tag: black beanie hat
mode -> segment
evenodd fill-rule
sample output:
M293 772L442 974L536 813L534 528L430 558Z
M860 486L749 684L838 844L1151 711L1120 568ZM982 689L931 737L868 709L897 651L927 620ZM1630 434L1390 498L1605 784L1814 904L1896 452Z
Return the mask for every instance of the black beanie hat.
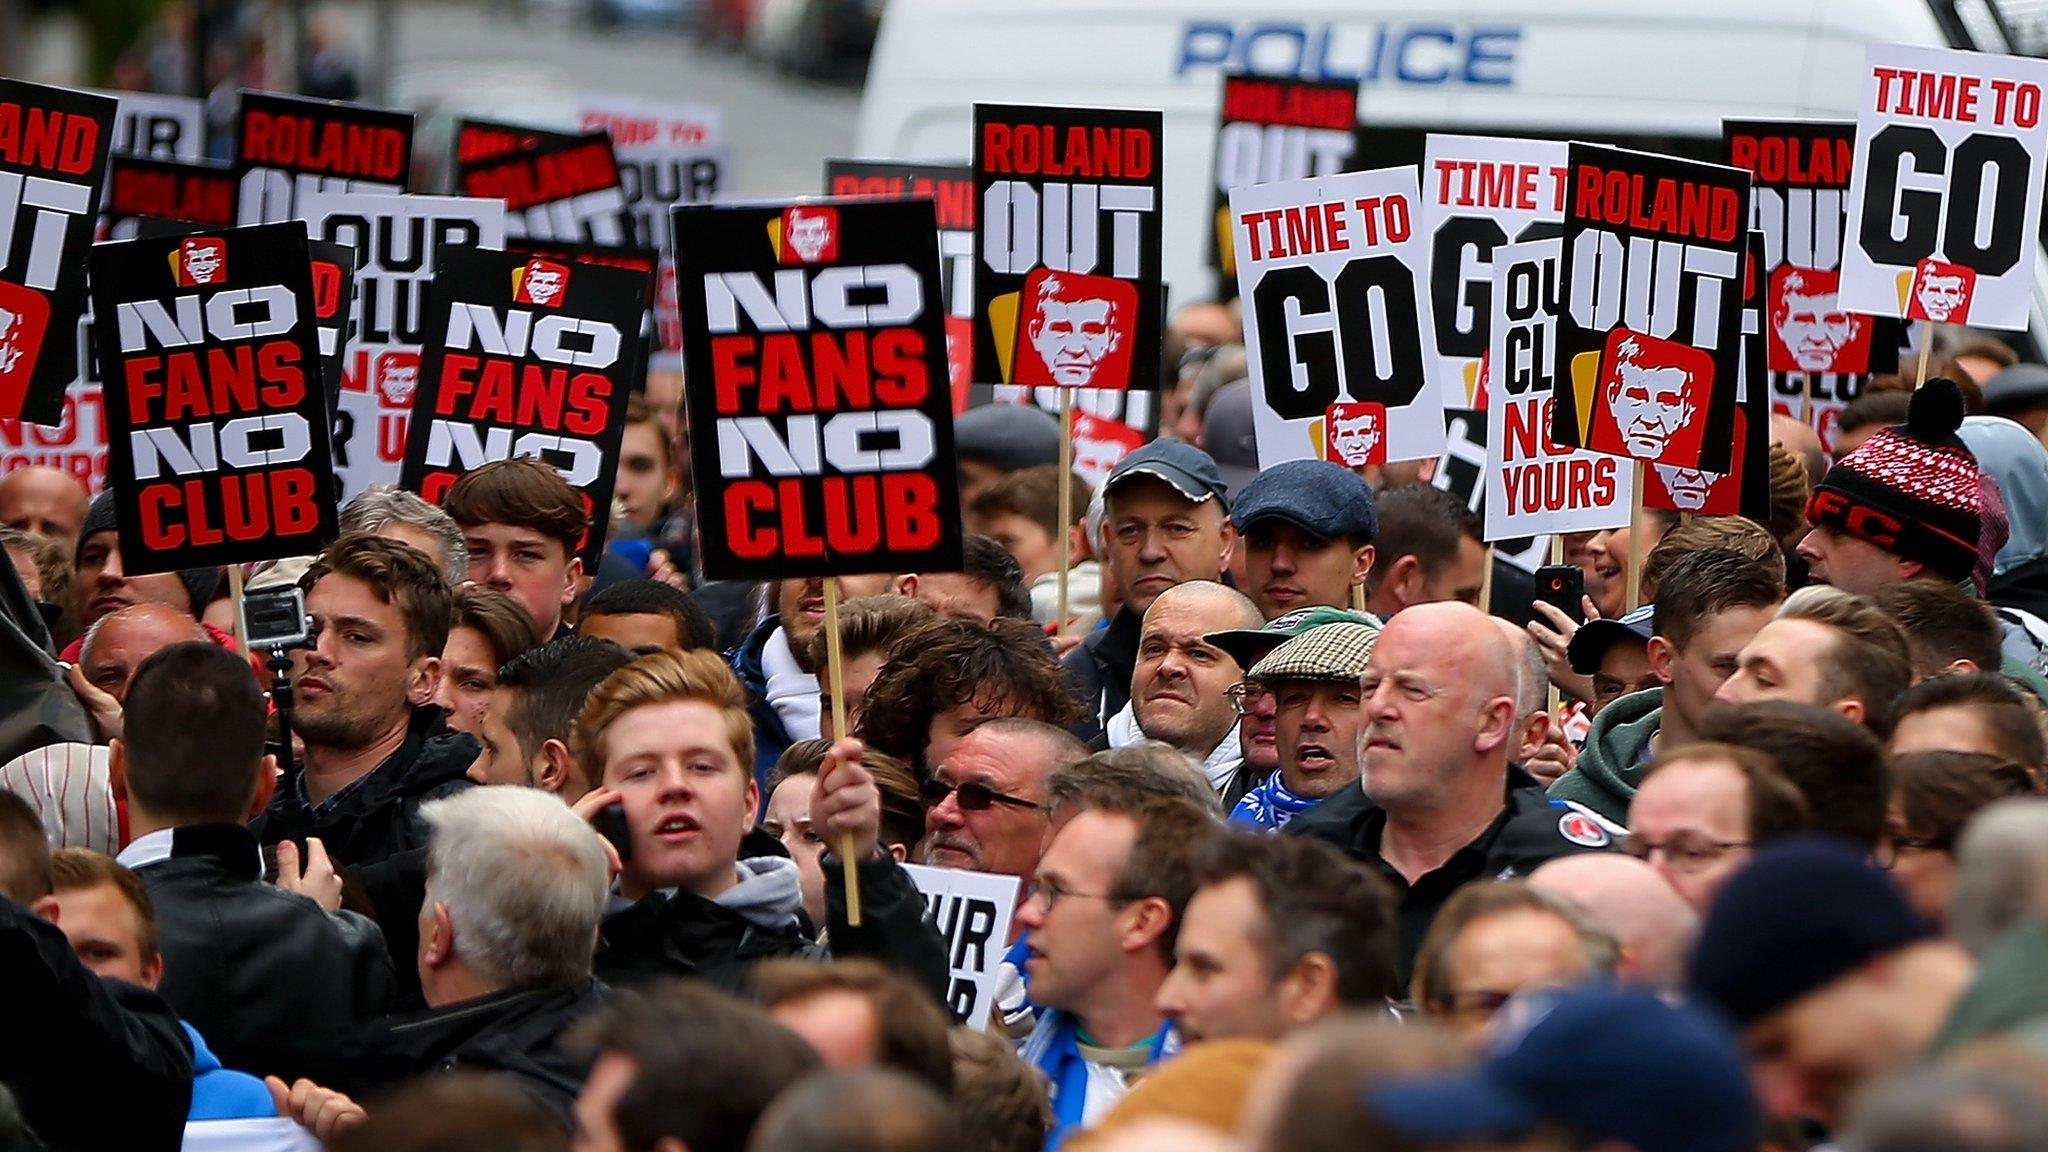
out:
M81 526L78 549L74 552L74 565L82 553L85 542L97 533L118 531L113 492L109 489L103 491L92 500ZM191 614L196 618L201 617L217 591L221 578L221 570L217 568L184 569L176 574L184 584L191 602Z
M1834 463L1814 491L1807 508L1808 521L1856 537L1904 559L1919 561L1955 582L1968 578L1977 565L1982 527L1981 479L1975 456L1957 434L1966 411L1962 394L1955 382L1940 377L1927 382L1912 395L1906 423L1882 429L1854 451Z
M1935 929L1915 914L1891 879L1845 842L1821 837L1796 837L1763 849L1722 887L1708 912L1688 972L1694 989L1737 1024L1746 1026L1859 968L1872 959L1935 935Z

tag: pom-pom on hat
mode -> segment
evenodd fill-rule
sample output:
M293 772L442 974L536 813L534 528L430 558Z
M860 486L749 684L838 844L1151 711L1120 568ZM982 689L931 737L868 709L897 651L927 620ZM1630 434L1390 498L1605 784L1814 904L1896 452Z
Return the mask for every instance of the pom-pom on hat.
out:
M1906 423L1886 427L1831 467L1808 501L1807 520L1865 541L1905 559L1916 560L1956 582L1969 577L1977 564L1982 526L1981 486L1976 458L1957 434L1965 413L1963 395L1954 381L1938 378L1926 382L1912 397Z

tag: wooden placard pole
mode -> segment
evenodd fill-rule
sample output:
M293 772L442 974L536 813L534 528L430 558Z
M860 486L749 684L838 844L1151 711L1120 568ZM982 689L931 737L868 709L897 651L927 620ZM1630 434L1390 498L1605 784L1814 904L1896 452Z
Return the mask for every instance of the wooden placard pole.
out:
M1565 549L1564 534L1555 532L1550 535L1548 563L1552 565L1560 565L1564 563ZM1555 715L1561 706L1561 693L1555 681L1550 679L1548 686L1547 701L1547 710Z
M1483 612L1491 615L1494 584L1496 545L1491 541L1485 544L1482 579L1479 595L1479 608Z
M1063 634L1068 622L1069 610L1069 574L1072 564L1072 500L1071 483L1073 448L1073 388L1060 388L1060 415L1061 435L1058 460L1058 522L1060 526L1061 560L1057 577L1057 610L1054 625L1054 636Z
M1814 373L1804 372L1801 375L1802 381L1801 388L1802 398L1801 419L1810 426L1817 428L1814 421L1814 411L1816 404L1814 393Z
M233 633L237 649L246 657L249 652L244 622L243 607L245 588L245 573L241 564L229 564L227 568L228 577L233 608Z
M1630 523L1630 538L1626 585L1625 606L1630 610L1640 606L1641 590L1641 574L1643 559L1642 535L1644 524L1644 501L1646 485L1646 463L1639 459L1634 462L1634 485Z
M825 616L824 625L828 654L827 685L831 694L833 727L835 740L848 738L843 673L843 659L839 619L839 589L836 576L823 579ZM849 926L860 927L862 922L859 884L852 832L842 834L837 848L842 866L846 895L847 918Z
M1921 332L1921 346L1918 357L1918 368L1914 387L1916 391L1926 382L1933 336L1934 324L1933 320L1923 320Z

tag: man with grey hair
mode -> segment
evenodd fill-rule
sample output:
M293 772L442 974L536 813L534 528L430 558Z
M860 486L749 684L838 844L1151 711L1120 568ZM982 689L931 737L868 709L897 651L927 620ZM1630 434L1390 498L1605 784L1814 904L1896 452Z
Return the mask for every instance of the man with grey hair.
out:
M1489 617L1506 639L1515 656L1515 733L1511 758L1546 787L1571 769L1577 758L1574 746L1563 736L1561 728L1548 707L1548 670L1541 650L1527 630L1501 617Z
M2048 1147L2048 1108L2021 1075L1988 1067L1916 1068L1879 1081L1862 1093L1844 1132L1842 1146L1860 1152L2027 1152Z
M479 788L425 804L420 815L431 828L417 962L426 1011L384 1020L362 1035L351 1087L367 1091L433 1070L464 1069L504 1072L568 1124L589 1063L560 1041L565 1030L603 1006L607 992L591 975L597 932L610 893L610 867L605 845L590 825L550 793L524 788Z
M1958 942L1979 958L2014 927L2048 918L2048 798L2018 798L1999 801L1982 810L1966 825L1955 849L1955 870L1948 926Z
M340 511L340 534L364 532L409 544L427 554L439 566L452 589L468 581L468 554L460 528L444 510L415 494L392 485L374 485L353 499Z

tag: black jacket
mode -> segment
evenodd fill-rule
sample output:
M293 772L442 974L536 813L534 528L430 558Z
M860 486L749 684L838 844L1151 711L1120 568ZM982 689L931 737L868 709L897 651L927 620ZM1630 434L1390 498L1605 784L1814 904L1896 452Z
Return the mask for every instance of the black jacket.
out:
M324 911L309 899L263 881L256 838L239 825L203 825L176 829L169 858L137 867L155 907L164 972L159 990L182 1018L199 1030L225 1067L254 1074L332 1083L342 1071L337 1049L344 1030L384 1015L394 1009L394 969L378 926L353 913Z
M1524 876L1552 858L1610 847L1613 834L1589 810L1567 801L1550 801L1536 780L1519 767L1508 768L1507 790L1500 814L1478 838L1412 885L1380 856L1379 847L1387 816L1358 786L1349 787L1287 823L1283 834L1307 836L1325 841L1378 872L1398 895L1399 938L1396 964L1399 983L1407 987L1422 939L1440 907L1464 884L1481 879L1502 880Z
M1128 703L1141 629L1141 619L1127 607L1119 610L1106 626L1092 633L1061 661L1071 691L1084 707L1084 715L1070 730L1085 743L1100 735L1107 721Z
M821 860L827 882L828 943L816 942L800 923L781 929L765 928L711 901L689 893L653 894L608 917L601 925L596 967L600 979L621 987L663 976L683 975L701 978L724 990L745 993L753 964L760 960L784 957L825 959L863 956L885 963L925 988L939 1003L945 1003L950 980L945 945L937 930L925 919L923 897L906 871L891 858L861 862L858 869L864 923L858 929L846 923L844 883L840 864L828 851Z
M506 1073L569 1127L573 1117L573 1103L587 1076L592 1059L561 1042L564 1032L605 1005L609 991L597 981L587 978L566 987L545 989L515 989L371 1023L355 1031L346 1042L349 1072L345 1082L353 1092L371 1093L421 1074L460 1069Z
M51 1148L73 1150L121 1149L126 1152L175 1152L181 1146L194 1072L191 1046L169 1005L155 993L117 980L102 980L82 965L62 931L0 896L0 1015L8 1041L0 1044L0 1082L12 1092L27 1123Z
M336 864L362 865L382 860L397 853L425 846L428 832L418 818L420 804L475 786L465 775L481 750L473 736L447 728L444 710L432 703L415 709L401 748L319 814L304 799L301 781L296 775L282 782L268 808L251 827L264 845L318 836Z

